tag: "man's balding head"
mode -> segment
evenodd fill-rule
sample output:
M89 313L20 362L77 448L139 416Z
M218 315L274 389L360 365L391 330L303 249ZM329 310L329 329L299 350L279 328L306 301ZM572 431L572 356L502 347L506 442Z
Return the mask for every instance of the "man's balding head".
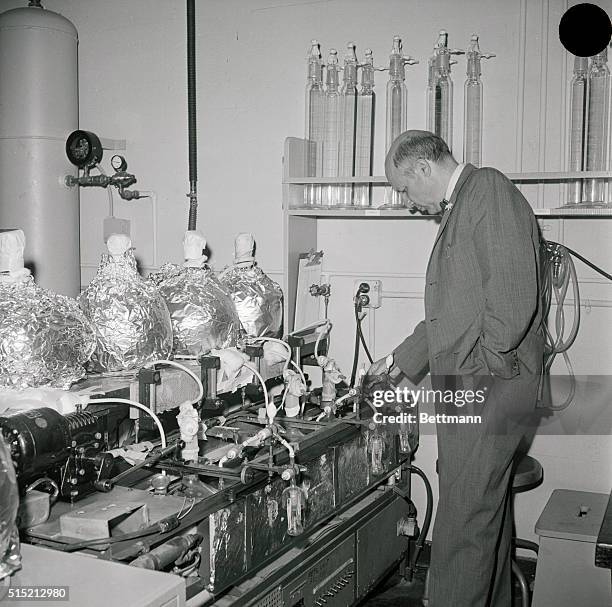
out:
M431 132L418 130L409 130L399 135L392 144L385 159L385 171L388 181L395 190L401 193L405 201L409 201L420 210L435 213L440 212L440 203L444 197L448 183L457 163L444 140Z

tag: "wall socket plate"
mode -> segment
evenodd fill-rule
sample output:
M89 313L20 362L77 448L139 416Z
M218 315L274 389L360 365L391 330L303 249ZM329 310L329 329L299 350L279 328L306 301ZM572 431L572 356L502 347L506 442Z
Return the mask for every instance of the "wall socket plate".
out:
M357 293L357 291L361 283L366 283L370 286L370 290L367 294L370 301L368 305L363 307L375 309L381 307L382 295L382 280L361 279L354 281L354 289L353 294Z

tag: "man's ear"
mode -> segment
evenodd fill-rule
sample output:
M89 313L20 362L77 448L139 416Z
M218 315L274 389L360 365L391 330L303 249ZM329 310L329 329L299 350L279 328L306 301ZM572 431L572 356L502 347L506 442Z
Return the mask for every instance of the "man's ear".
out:
M429 177L431 174L431 166L429 162L425 159L419 158L415 163L415 172L420 174L425 177Z

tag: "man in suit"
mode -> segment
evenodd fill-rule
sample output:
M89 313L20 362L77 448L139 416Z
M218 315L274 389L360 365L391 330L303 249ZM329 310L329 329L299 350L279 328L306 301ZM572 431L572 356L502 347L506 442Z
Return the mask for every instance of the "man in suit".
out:
M483 391L485 403L466 406L434 402L436 413L481 415L482 422L469 424L437 423L439 483L439 501L433 530L429 594L431 607L511 607L511 463L535 407L543 350L539 280L539 229L530 205L515 186L498 170L458 164L442 139L426 131L405 131L393 142L384 164L389 183L411 205L423 212L443 215L426 272L425 318L393 352L393 366L389 369L387 356L374 363L367 374L372 377L387 373L395 385L406 379L416 385L430 372L433 389Z

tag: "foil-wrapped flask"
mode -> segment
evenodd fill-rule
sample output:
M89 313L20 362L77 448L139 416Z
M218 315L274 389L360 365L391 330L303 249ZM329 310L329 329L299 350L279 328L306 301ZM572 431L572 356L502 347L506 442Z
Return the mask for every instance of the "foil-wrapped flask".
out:
M158 273L153 274L149 277L158 287L169 309L174 336L174 354L189 356L198 356L209 353L212 349L222 349L235 346L241 333L240 321L234 305L228 293L216 277L212 269L206 264L207 258L203 253L207 242L199 231L187 231L184 240L184 265L164 264Z
M283 327L283 294L279 285L268 277L257 265L254 256L255 244L253 235L249 233L239 233L235 239L234 264L224 270L220 277L220 281L229 293L234 303L243 328L250 337L281 337Z
M91 360L91 369L95 372L118 372L138 369L146 364L169 356L172 346L172 328L167 307L157 288L149 281L143 279L137 271L136 261L130 239L122 234L112 234L107 241L108 254L103 254L97 274L85 290L79 295L78 300L85 314L94 326L96 334L96 347Z
M74 299L43 289L35 283L28 269L24 268L25 235L20 229L0 233L0 387L20 389L48 386L55 388L66 389L85 375L84 365L93 352L95 342L93 329Z

